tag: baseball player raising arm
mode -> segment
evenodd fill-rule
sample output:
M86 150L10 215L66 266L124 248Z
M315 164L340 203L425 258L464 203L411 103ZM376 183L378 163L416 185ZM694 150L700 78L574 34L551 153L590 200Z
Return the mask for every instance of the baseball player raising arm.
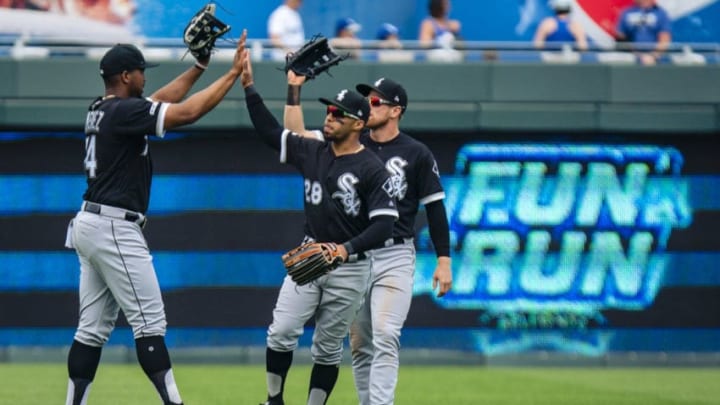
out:
M442 297L451 287L452 281L448 222L443 201L445 195L440 181L438 168L433 155L427 147L399 130L398 123L407 108L407 94L401 84L382 77L372 84L358 84L356 89L367 98L371 107L366 131L360 135L360 142L379 156L392 176L393 195L398 201L399 220L395 224L392 237L384 242L384 247L373 251L371 284L364 304L351 328L350 335L355 383L361 405L380 405L393 404L399 364L399 337L411 304L415 263L415 249L413 241L415 221L420 203L425 205L431 238L437 254L437 265L433 277L433 289L438 288L438 296ZM315 131L306 131L300 101L300 90L305 78L288 71L288 97L285 109L285 126L309 138L323 139Z
M321 242L332 242L342 245L343 255L348 260L341 266L311 283L299 287L290 277L285 277L273 313L273 320L268 330L266 360L268 397L265 404L272 405L284 404L283 389L297 343L306 322L314 315L316 325L312 340L311 352L313 361L307 405L321 405L326 403L338 377L338 366L342 359L343 341L367 291L371 259L366 252L380 245L391 236L394 221L398 216L395 202L390 193L390 178L380 159L359 142L359 135L366 122L370 109L366 99L354 91L343 89L332 99L319 99L327 107L323 130L328 142L324 143L301 137L282 127L268 110L254 87L250 59L246 58L242 79L247 105L253 125L263 140L280 152L280 161L296 167L304 179L305 238Z
M66 246L75 249L80 262L79 321L67 362L69 377L66 405L85 405L100 360L102 348L109 338L121 308L133 331L138 360L144 372L154 385L164 404L181 404L182 400L175 382L165 341L166 321L161 293L149 250L142 231L146 221L152 174L152 163L148 140L149 135L163 137L166 130L194 122L215 107L232 87L241 73L246 36L244 31L238 43L231 69L210 85L180 103L203 72L210 58L202 60L146 99L142 97L145 81L145 69L153 66L147 64L140 50L129 44L114 45L100 61L100 71L105 87L105 95L94 100L88 110L85 126L85 150L84 163L87 180L87 188L81 208L68 227Z

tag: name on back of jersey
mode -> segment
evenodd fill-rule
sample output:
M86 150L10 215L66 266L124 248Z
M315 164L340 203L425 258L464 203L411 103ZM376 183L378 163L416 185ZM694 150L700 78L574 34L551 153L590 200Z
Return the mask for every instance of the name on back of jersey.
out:
M104 115L104 111L89 111L86 117L85 128L85 133L98 133L99 129L100 123Z

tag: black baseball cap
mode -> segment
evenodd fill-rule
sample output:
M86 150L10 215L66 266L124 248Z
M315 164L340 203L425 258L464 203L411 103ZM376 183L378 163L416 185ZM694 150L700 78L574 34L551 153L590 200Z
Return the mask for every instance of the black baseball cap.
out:
M332 105L340 109L349 114L357 117L364 122L367 122L370 112L370 107L366 98L360 94L351 90L343 89L332 100L324 98L320 98L317 100L326 105Z
M137 69L144 69L159 66L156 64L147 64L142 53L137 47L131 44L116 44L109 50L104 55L100 62L100 74L104 77L108 77L127 71L131 71Z
M367 96L372 91L379 93L385 100L390 101L401 107L404 112L407 107L407 103L408 101L405 89L398 83L390 79L384 78L380 78L371 85L367 84L359 84L355 87L363 96Z

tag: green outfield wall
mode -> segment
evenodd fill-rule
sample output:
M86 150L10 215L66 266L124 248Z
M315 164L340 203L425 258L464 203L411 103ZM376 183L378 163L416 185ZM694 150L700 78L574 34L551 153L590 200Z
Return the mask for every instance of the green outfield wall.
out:
M333 77L324 76L307 84L302 91L308 126L320 123L323 117L322 105L314 101L320 96L331 96L341 89L382 77L392 78L403 83L408 91L410 103L403 125L407 130L519 131L562 131L566 130L668 133L717 133L720 129L720 69L716 66L654 66L583 64L470 63L460 64L379 64L347 61L332 70ZM0 60L0 129L80 129L84 121L85 108L94 97L103 92L96 62L80 58L56 58L44 60ZM215 110L193 125L192 129L219 130L251 127L244 105L242 88L238 85ZM265 62L254 64L256 86L274 111L280 116L286 95L285 79L277 63ZM191 62L187 60L161 63L160 67L147 71L147 95L189 67ZM226 71L230 64L226 61L215 61L197 84L198 90Z

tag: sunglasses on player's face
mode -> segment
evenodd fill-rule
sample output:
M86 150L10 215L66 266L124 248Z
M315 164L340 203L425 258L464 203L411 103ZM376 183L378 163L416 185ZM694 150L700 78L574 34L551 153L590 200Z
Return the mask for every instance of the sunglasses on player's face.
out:
M340 118L346 117L358 120L361 119L355 115L346 112L333 105L328 105L326 111L326 113L337 119Z
M369 102L372 107L378 107L382 105L398 106L397 105L397 104L393 102L386 100L376 96L372 96L368 98Z

